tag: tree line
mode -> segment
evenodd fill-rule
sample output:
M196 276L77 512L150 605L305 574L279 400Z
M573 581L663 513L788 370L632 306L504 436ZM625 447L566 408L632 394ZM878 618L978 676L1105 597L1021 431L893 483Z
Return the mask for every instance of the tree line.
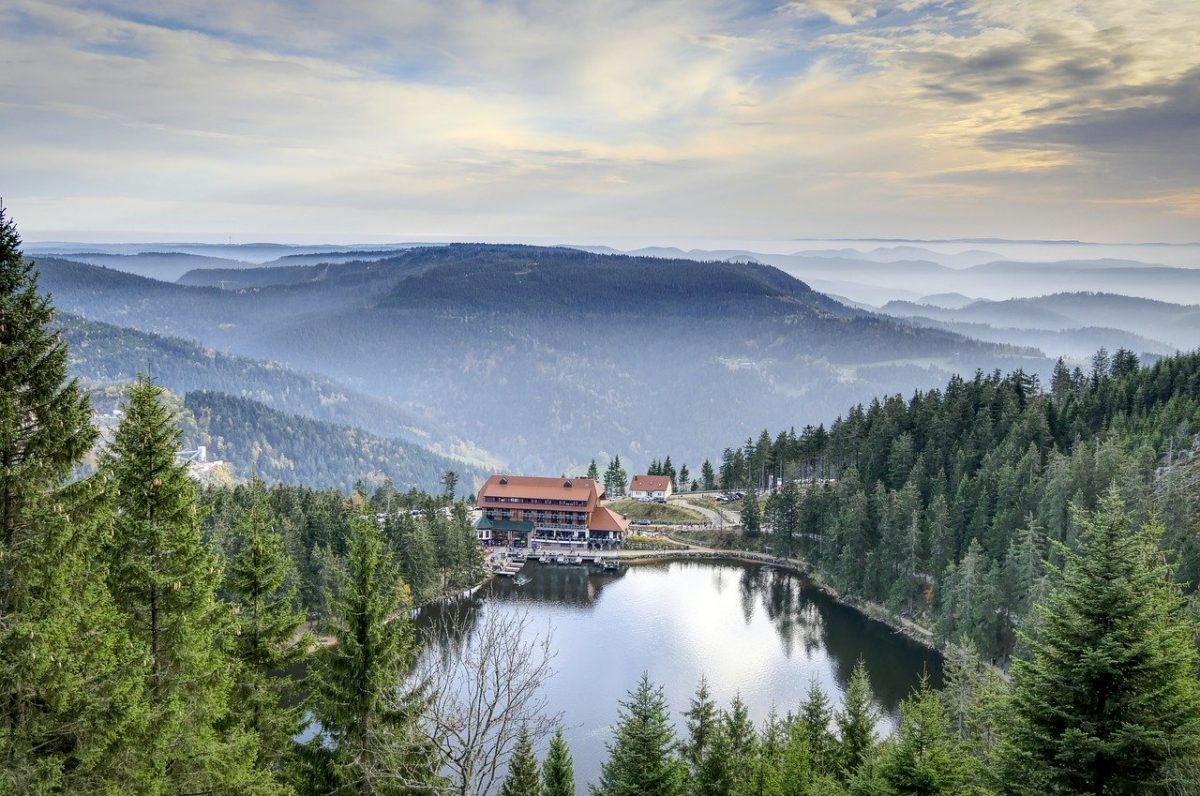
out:
M1193 452L1200 425L1200 354L1181 354L1142 368L1131 352L1099 353L1088 372L1058 362L1048 389L1024 372L954 377L943 390L915 393L908 401L896 395L855 407L827 430L821 426L759 437L725 456L722 482L758 486L758 473L785 472L784 487L763 500L748 496L742 515L746 532L771 531L756 541L782 556L801 555L821 578L845 597L881 603L900 615L930 624L944 643L968 637L988 660L1004 665L1013 654L1019 628L1044 586L1049 573L1077 543L1079 530L1072 520L1071 506L1092 510L1115 482L1127 509L1139 523L1155 515L1165 526L1160 546L1185 592L1194 592L1200 571L1200 557L1196 556L1197 491L1181 461Z

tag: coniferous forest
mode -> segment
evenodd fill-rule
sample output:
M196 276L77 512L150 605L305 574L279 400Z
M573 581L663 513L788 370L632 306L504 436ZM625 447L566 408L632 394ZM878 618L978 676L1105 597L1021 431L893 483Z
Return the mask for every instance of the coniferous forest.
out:
M1197 572L1191 442L1200 416L1200 355L1177 356L1143 369L1128 352L1098 356L1090 374L1059 367L1047 389L1022 373L955 379L945 389L858 407L830 427L783 433L726 453L721 475L726 488L749 484L769 469L812 479L766 499L762 539L780 555L800 556L844 597L881 603L913 622L931 624L947 647L945 687L920 686L902 703L897 732L881 738L865 666L857 667L839 709L815 685L804 701L756 726L740 700L717 706L702 681L688 706L669 706L649 675L630 685L592 792L601 796L868 794L1190 794L1200 787L1200 694L1193 600ZM181 431L159 385L143 377L129 389L119 427L93 473L80 469L97 440L85 391L67 376L68 351L12 223L0 215L0 793L297 794L469 793L448 771L429 712L433 683L411 677L421 644L412 620L413 607L480 582L483 565L465 507L452 496L361 487L350 493L260 483L200 490L175 458ZM577 793L570 750L559 733L540 761L524 728L506 754L502 794Z

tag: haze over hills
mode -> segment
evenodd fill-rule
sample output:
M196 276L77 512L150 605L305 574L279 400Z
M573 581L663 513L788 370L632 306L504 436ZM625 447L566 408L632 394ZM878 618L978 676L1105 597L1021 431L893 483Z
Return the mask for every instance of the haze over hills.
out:
M749 435L768 425L827 422L852 401L939 383L949 372L1018 367L1045 372L1049 363L1035 352L991 345L848 308L774 268L762 265L596 255L572 249L466 244L412 249L377 262L236 270L222 275L194 272L187 279L205 283L224 276L249 280L242 290L171 284L59 259L40 258L43 288L53 293L58 307L93 319L198 341L203 346L282 363L336 380L356 391L393 401L416 419L413 425L441 428L526 470L559 470L615 454L639 459L659 450L698 462L733 430Z
M1001 301L976 301L956 309L899 301L890 302L881 308L883 313L904 317L918 316L945 322L983 324L1001 328L1056 331L1075 330L1089 327L1116 329L1138 334L1148 341L1155 341L1163 349L1155 353L1168 353L1174 350L1190 350L1200 347L1200 307L1105 293L1076 292Z

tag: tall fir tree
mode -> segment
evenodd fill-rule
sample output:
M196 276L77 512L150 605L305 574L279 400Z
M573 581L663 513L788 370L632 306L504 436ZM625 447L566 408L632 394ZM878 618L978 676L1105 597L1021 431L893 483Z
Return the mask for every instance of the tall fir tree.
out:
M809 688L805 698L801 704L797 722L805 731L813 771L818 774L833 775L836 771L836 740L831 731L830 726L833 719L833 710L830 700L814 677L810 682Z
M106 551L109 561L108 583L129 634L144 649L149 668L146 685L149 704L149 730L138 741L144 756L140 770L145 790L183 793L229 790L252 791L269 788L270 778L257 767L257 738L229 716L235 665L225 649L229 638L230 610L215 597L223 573L217 556L203 539L195 488L185 465L176 462L180 434L174 415L164 402L164 390L141 376L132 387L104 465L114 493L114 530Z
M1081 530L1078 550L1066 553L1066 565L1044 604L1037 606L1035 631L1024 639L1029 654L1015 663L1012 672L1011 731L1004 746L1006 767L1022 792L1100 794L1190 791L1200 752L1200 687L1196 681L1197 661L1192 624L1185 615L1182 600L1154 543L1162 529L1152 525L1133 528L1115 484L1102 498L1094 514L1076 510L1075 521Z
M522 725L518 733L514 749L509 761L509 769L499 792L499 796L539 796L541 789L541 780L538 762L534 754L532 742L526 726Z
M575 792L574 767L572 758L560 727L551 740L547 754L542 766L542 785L541 796L574 796Z
M704 758L705 751L719 719L719 713L708 686L707 679L702 676L695 693L690 702L689 709L683 713L686 723L687 737L681 745L681 756L690 773L694 778L698 773Z
M762 515L757 494L754 489L747 490L742 502L741 521L743 532L747 537L757 538L762 530Z
M54 329L51 301L40 294L34 264L22 258L16 227L0 209L0 792L33 793L48 791L101 793L122 788L137 745L128 741L144 728L142 656L126 633L106 586L102 549L109 530L102 479L73 477L96 439L88 399L75 381L66 379L67 347Z
M440 763L435 750L424 736L420 724L426 697L422 684L407 685L407 677L418 651L411 617L412 597L394 562L383 547L377 525L370 518L357 517L351 520L345 567L335 571L335 591L330 597L332 634L336 643L320 656L312 682L309 706L322 731L309 743L312 793L372 795L438 792Z
M878 718L878 711L874 704L871 685L864 662L860 657L854 668L844 696L841 710L837 712L836 719L839 735L838 754L842 779L850 780L870 755L875 744L875 728Z
M312 636L298 632L306 619L299 601L299 590L293 565L285 550L282 536L275 530L263 483L255 477L248 488L250 501L239 516L234 528L235 544L238 550L230 564L226 586L235 607L235 629L234 654L238 661L234 706L249 729L258 735L260 744L260 765L282 779L292 758L293 738L302 728L301 706L285 704L296 686L291 677L279 674L307 657Z
M648 674L643 674L635 690L622 703L613 741L607 745L608 757L602 765L600 782L591 788L594 796L675 796L683 790L683 764L674 756L675 738L662 688L651 683Z
M932 796L961 793L963 785L978 780L971 768L971 757L961 746L957 735L953 733L937 693L929 687L928 678L923 676L918 689L901 703L899 728L895 737L886 747L879 764L879 776L889 786L889 792L898 796Z

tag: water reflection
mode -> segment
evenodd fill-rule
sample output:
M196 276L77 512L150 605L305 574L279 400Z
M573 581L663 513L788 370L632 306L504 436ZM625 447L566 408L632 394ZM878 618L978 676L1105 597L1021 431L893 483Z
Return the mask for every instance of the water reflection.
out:
M522 574L530 579L522 585L497 578L469 600L423 611L418 623L427 629L451 612L460 616L454 626L466 627L489 611L528 611L536 628L552 627L558 673L546 686L552 709L565 713L579 782L595 781L619 700L644 671L663 686L677 721L701 675L708 677L715 696L723 705L739 692L759 722L773 706L782 713L796 708L812 680L818 682L838 705L856 660L864 659L879 706L886 714L879 731L889 732L899 701L913 689L923 671L936 686L941 682L941 661L935 654L833 600L796 575L763 566L704 562L658 562L629 568L616 575L594 573L583 567L528 565ZM427 654L449 655L464 639L430 638Z

